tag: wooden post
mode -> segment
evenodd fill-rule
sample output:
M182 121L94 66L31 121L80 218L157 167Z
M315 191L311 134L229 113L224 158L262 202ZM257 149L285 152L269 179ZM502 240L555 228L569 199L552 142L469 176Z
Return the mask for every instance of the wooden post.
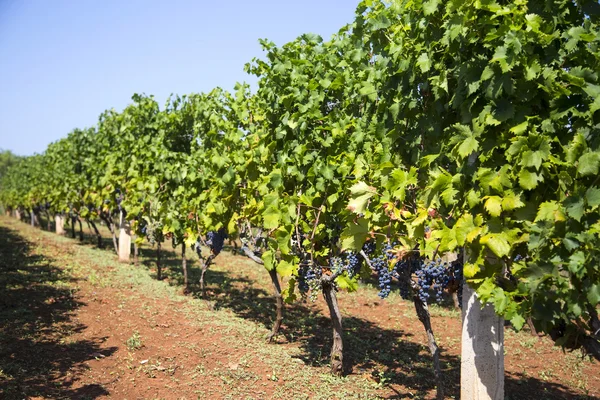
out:
M56 214L55 217L55 230L56 234L60 235L64 235L65 234L64 225L65 219L63 215L61 214Z
M131 238L130 223L125 218L121 210L120 217L119 245L118 258L120 262L129 262L130 255L131 251Z
M465 281L463 287L462 312L462 339L461 362L461 400L481 400L485 399L498 400L504 400L504 319L497 315L492 304L486 304L483 308L475 292Z

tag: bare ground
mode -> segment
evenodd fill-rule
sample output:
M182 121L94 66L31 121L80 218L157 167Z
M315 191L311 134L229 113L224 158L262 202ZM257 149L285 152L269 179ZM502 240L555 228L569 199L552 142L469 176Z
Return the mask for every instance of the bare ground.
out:
M372 285L366 282L357 293L339 293L344 320L346 377L337 378L328 374L328 353L331 342L331 327L323 301L288 304L282 333L272 345L265 342L275 310L265 269L244 258L225 252L217 258L217 264L208 272L209 290L207 301L199 298L197 285L192 286L192 295L183 296L181 265L173 250L164 253L167 279L155 280L154 249L143 249L140 266L119 264L111 251L95 249L91 235L85 243L48 233L0 216L0 399L93 399L110 397L120 399L264 399L269 398L310 399L435 398L435 387L425 335L410 302L402 301L395 292L385 301L379 300ZM508 399L585 399L600 396L600 364L575 353L565 354L548 340L506 327L506 389ZM448 398L459 398L460 313L447 306L432 307L434 332L442 347L445 387ZM190 257L192 281L198 282L197 257Z

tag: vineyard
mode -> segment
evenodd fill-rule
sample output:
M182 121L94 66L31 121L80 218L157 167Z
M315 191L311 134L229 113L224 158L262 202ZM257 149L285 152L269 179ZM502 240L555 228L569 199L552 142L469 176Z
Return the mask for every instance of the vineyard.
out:
M245 71L257 78L257 89L239 83L231 93L217 87L209 93L172 96L162 108L153 97L137 93L124 111L106 110L94 127L73 130L67 137L49 145L45 153L19 159L0 172L0 204L6 214L46 230L85 240L84 225L93 235L96 247L110 249L132 270L151 261L156 281L172 281L173 270L181 270L182 294L205 305L242 295L251 301L258 292L224 284L217 294L213 283L222 258L244 257L263 277L272 295L272 313L246 311L263 317L271 332L265 338L275 352L282 337L299 334L298 322L318 303L329 317L328 362L331 380L354 374L357 361L347 322L355 330L360 307L346 307L342 301L373 293L378 304L400 304L422 328L437 399L458 395L455 382L449 384L447 361L431 313L445 310L462 322L462 332L452 339L461 343L460 398L504 399L504 336L523 330L570 351L600 361L600 100L600 32L598 25L600 6L596 1L418 2L364 0L357 7L355 19L327 41L308 33L281 47L262 39L265 55L246 64ZM379 383L398 379L380 369Z

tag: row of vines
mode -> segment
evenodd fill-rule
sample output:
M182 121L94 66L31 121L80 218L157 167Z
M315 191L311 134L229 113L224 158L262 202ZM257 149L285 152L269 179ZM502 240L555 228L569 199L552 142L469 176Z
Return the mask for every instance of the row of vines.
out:
M343 372L342 322L335 291L358 289L357 281L376 272L383 298L396 286L412 302L429 336L440 398L442 394L438 349L431 328L427 304L448 288L460 294L463 279L481 299L519 330L525 322L566 348L581 348L600 359L600 324L597 305L600 301L600 39L598 2L582 0L529 0L395 1L363 0L357 8L355 19L327 41L310 33L280 47L261 40L266 55L247 64L245 70L258 78L257 90L238 83L233 93L217 88L208 93L172 97L162 109L152 96L136 95L123 112L105 111L94 128L78 129L48 147L44 153L22 159L1 178L0 202L7 209L38 217L42 213L67 217L74 231L76 223L102 221L113 230L114 247L118 251L117 230L126 226L140 243L145 240L158 248L167 240L180 247L198 251L202 261L202 279L228 237L241 245L240 251L264 267L272 279L278 307L272 334L277 335L286 302L322 293L330 311L335 333L330 366L335 375Z

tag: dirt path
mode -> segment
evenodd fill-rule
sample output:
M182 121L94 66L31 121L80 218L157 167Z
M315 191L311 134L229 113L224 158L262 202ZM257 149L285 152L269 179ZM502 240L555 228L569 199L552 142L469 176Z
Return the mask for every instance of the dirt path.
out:
M343 312L349 376L337 379L326 373L331 328L322 303L298 303L288 308L283 333L276 344L265 344L274 309L267 275L261 268L237 256L223 254L209 274L209 301L181 295L179 262L173 254L165 253L167 280L158 283L153 277L152 258L143 258L140 267L116 263L112 254L72 240L37 230L1 216L0 221L0 399L43 398L93 399L107 397L119 399L167 399L366 398L430 398L434 396L433 375L422 329L410 305L393 294L389 301L379 302L374 290L367 287L355 294L339 294ZM589 398L600 393L600 366L573 354L565 355L546 341L507 329L507 391L510 399L546 398L551 399ZM434 306L434 328L443 347L446 385L449 395L457 397L459 390L460 319L456 311ZM192 258L192 280L197 279Z

